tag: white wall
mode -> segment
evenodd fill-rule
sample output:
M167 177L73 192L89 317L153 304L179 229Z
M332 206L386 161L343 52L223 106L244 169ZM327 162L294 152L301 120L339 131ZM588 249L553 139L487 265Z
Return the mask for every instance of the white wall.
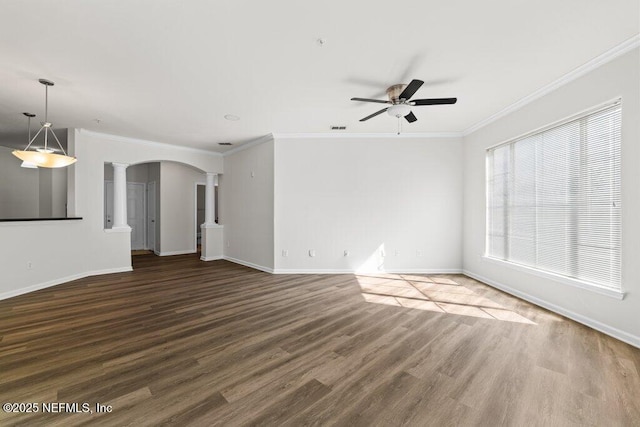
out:
M65 210L67 183L66 170L42 168L35 169L23 168L19 165L23 162L11 154L13 149L0 146L0 218L32 218L65 217Z
M69 151L78 158L77 163L67 168L69 179L69 216L82 216L82 220L0 223L0 299L92 274L103 272L124 271L131 268L130 244L130 233L104 232L103 227L103 214L104 162L117 162L130 164L169 160L187 164L207 172L222 173L222 158L219 154L105 135L83 131L72 131L69 140Z
M636 345L640 346L640 223L640 83L640 54L636 49L541 98L519 110L479 130L465 138L464 161L464 248L463 263L465 271L476 278L505 288L513 292ZM623 289L628 293L622 301L539 277L501 265L489 262L483 259L485 240L485 153L486 148L612 99L619 96L623 96L622 197L622 219L623 223L622 254Z
M270 140L247 149L225 156L225 174L219 177L220 217L220 224L224 226L224 256L234 261L268 271L272 271L274 265L274 141Z
M137 164L129 166L126 170L126 174L127 182L132 182L145 183L149 182L149 163L145 163L141 164ZM113 166L109 163L104 164L104 181L113 181L113 174L114 176Z
M181 164L170 162L161 162L160 169L161 189L159 193L160 197L160 209L162 221L160 225L161 233L160 255L170 255L182 253L196 253L196 241L195 237L196 223L196 211L195 207L196 199L196 183L203 183L205 179L205 173Z
M33 169L23 168L19 165L23 162L11 154L14 149L0 146L0 218L4 219L13 218L35 218L39 217L39 169Z
M281 139L275 138L275 267L277 272L370 271L443 272L461 270L462 172L460 165L462 150L462 138L370 138ZM315 257L309 257L309 250L315 250ZM282 251L288 251L288 256L283 256ZM380 257L383 248L386 256Z
M66 209L65 209L67 194L67 174L65 168L38 168L39 180L38 190L39 196L39 215L35 217L44 218L57 218L66 216Z

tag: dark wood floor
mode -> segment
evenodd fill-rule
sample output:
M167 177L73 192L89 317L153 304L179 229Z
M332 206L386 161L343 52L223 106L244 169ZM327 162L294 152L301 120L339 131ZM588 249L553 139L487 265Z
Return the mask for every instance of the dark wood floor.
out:
M640 350L462 276L385 275L373 276L335 275L271 275L223 261L201 262L193 255L160 258L148 255L134 257L134 272L88 278L0 302L0 402L39 403L39 414L0 413L0 425L290 425L549 426L582 425L607 426L640 426ZM89 403L94 413L43 413L43 402ZM110 413L95 413L96 403L113 406Z

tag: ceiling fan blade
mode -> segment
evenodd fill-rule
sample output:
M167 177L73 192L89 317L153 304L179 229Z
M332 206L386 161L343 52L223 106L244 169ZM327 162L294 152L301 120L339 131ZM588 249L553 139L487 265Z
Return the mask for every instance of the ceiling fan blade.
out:
M414 123L413 122L417 121L417 119L415 115L412 112L408 112L410 113L403 117L410 123Z
M414 94L424 83L423 81L414 79L407 86L399 96L399 99L403 99L407 100L411 98Z
M382 113L387 111L388 109L389 108L385 108L383 109L378 111L358 121L363 122L372 118Z
M437 98L435 99L418 99L410 101L410 104L418 106L423 105L435 105L450 104L454 104L457 102L457 98Z
M369 102L377 103L381 103L390 104L391 102L387 100L381 100L362 98L351 98L352 101Z

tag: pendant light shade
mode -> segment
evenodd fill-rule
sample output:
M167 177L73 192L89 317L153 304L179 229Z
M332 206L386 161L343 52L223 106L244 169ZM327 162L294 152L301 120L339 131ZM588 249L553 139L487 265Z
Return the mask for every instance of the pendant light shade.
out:
M34 167L32 166L25 166L24 162L30 165L34 165L37 167L56 168L69 166L77 161L76 157L68 156L54 132L51 124L48 120L48 88L55 84L47 79L40 79L39 82L45 86L45 119L40 129L33 138L30 138L28 145L24 150L14 150L12 154L23 161L23 167ZM28 150L35 140L44 130L44 148ZM48 147L48 140L49 135L53 136L63 154L55 154L53 150ZM33 115L25 113L30 119Z
M36 164L25 161L23 161L21 165L22 168L35 169L39 168L38 167Z
M56 154L49 152L44 152L29 150L22 150L24 151L15 150L12 154L25 162L35 165L37 167L53 168L66 167L76 162L77 158L64 155Z

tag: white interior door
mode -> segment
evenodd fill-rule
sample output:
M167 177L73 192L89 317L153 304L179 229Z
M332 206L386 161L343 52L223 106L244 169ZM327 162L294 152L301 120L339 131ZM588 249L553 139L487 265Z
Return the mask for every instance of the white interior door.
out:
M147 186L147 249L156 251L156 244L155 240L156 232L156 182L149 182Z
M127 183L127 223L132 228L131 235L131 249L134 250L145 249L146 240L145 236L146 232L146 214L145 210L146 200L146 183Z

